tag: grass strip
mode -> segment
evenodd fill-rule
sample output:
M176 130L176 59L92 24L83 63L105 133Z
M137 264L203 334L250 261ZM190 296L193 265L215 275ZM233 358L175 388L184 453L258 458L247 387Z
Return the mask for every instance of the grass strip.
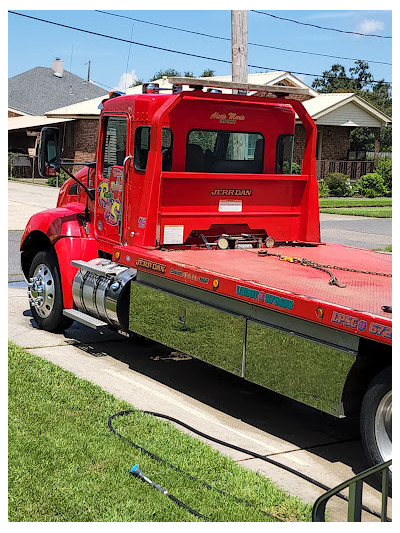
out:
M121 410L132 409L131 405L117 399L97 386L30 353L13 343L9 344L9 520L13 522L176 522L201 521L143 482L129 475L130 468L137 462L145 474L168 490L186 504L215 521L253 522L272 521L258 509L285 521L310 521L311 506L303 503L297 498L290 497L266 478L255 472L243 468L208 445L178 430L171 424L140 412L115 420L115 427L120 433L187 472L236 497L251 502L257 509L239 503L204 487L136 450L110 432L107 426L108 417Z
M355 208L357 207L351 208L342 207L340 208L320 208L320 213L347 215L368 217L379 218L392 218L392 206L386 206L384 207L369 207L367 208L363 207Z
M331 197L329 198L319 198L319 204L320 208L350 207L375 207L392 206L392 198L383 197L375 198L335 197Z

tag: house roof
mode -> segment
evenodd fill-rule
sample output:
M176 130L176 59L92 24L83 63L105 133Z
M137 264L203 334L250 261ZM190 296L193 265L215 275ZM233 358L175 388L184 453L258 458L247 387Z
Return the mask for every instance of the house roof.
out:
M98 107L104 97L100 97L75 104L66 106L48 111L45 115L52 116L63 116L67 115L76 118L88 118L91 116L97 116L101 113ZM294 86L309 89L311 95L317 97L318 93L312 89L298 78L287 72L283 71L275 71L273 72L248 74L248 82L263 85L273 85L278 83L285 79L289 80ZM167 77L165 77L154 81L154 83L158 83L161 88L170 89L173 85L167 81ZM204 80L227 81L232 81L232 75L222 76L205 77ZM134 87L129 88L124 92L127 94L142 94L142 84ZM231 93L231 89L221 89L225 93ZM183 90L188 89L188 86L183 86Z
M49 125L67 122L73 120L69 118L52 118L41 116L23 115L25 116L11 117L8 118L8 131L13 131L21 129L26 129Z
M304 107L317 124L322 123L326 126L330 124L335 125L356 127L363 126L384 126L392 123L392 119L358 96L353 93L323 93L312 99L303 102ZM377 124L370 123L371 117ZM339 109L342 110L340 115Z
M309 93L315 96L303 102L306 109L313 119L318 123L357 127L358 126L383 126L391 123L391 119L386 115L370 104L353 93L325 93L319 94L299 79L286 71L274 71L276 72L248 74L248 82L265 85L274 85L286 79L295 86L311 89ZM98 107L104 96L46 112L46 116L61 116L73 118L96 118L100 113ZM160 88L171 88L172 84L165 77L154 81L159 84ZM142 85L126 89L126 94L142 94ZM231 81L232 76L213 76L205 79L219 81ZM231 92L231 89L222 89L222 92ZM340 117L339 111L341 107L344 115ZM183 85L184 89L189 87Z
M61 77L55 75L53 68L40 67L36 67L32 69L12 77L8 81L8 107L30 115L43 115L46 111L69 104L73 104L107 94L106 91L90 81L89 82L65 70L63 72Z

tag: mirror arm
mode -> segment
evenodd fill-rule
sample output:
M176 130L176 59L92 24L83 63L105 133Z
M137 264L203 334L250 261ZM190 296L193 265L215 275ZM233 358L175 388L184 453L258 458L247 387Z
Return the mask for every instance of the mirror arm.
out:
M93 188L91 189L88 187L64 167L61 164L60 167L68 176L76 181L85 191L88 197L93 201L95 200L95 189Z

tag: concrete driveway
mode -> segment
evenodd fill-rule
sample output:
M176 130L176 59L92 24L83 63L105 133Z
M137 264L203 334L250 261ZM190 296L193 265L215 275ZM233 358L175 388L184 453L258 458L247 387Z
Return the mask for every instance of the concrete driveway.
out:
M230 456L244 467L260 472L290 494L312 504L324 491L318 484L333 487L366 468L360 440L357 419L337 419L257 386L151 341L132 341L112 332L100 333L75 323L65 334L51 334L38 329L31 316L24 281L18 281L18 263L15 256L18 252L18 238L10 249L11 278L9 285L9 310L8 337L31 352L52 362L96 384L139 409L159 412L176 418L216 438L258 453L277 462L279 466L254 458L248 453L237 452L218 444L210 443L213 447ZM26 206L25 213L55 205L56 190L48 188L14 184L11 188L11 208L9 212L13 229L22 230L18 217L21 212L21 204ZM380 495L372 485L364 487L364 504L376 511L380 510ZM328 507L334 520L346 520L346 504L335 497ZM363 521L379 521L374 515L364 511Z

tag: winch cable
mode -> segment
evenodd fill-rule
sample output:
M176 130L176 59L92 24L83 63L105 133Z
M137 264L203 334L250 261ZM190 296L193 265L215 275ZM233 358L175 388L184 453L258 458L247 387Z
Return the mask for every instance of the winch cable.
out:
M220 494L233 499L237 502L246 505L275 520L281 522L284 521L260 509L250 502L239 498L213 486L206 482L188 473L164 459L156 455L152 452L135 443L121 434L113 427L112 422L115 418L138 412L167 420L177 424L197 435L211 441L269 463L290 473L326 491L332 490L328 486L282 463L253 451L226 442L204 433L197 429L179 420L168 415L150 411L142 411L130 409L118 412L110 416L108 420L108 426L110 431L129 444L153 459L166 465L170 468L184 475L190 479L199 483L206 488L210 490L214 490ZM195 511L176 498L172 496L173 501L186 509L192 514L199 516L209 521L209 518ZM361 509L380 519L380 514L372 509L362 504ZM338 492L335 496L345 501L349 501L348 497Z

